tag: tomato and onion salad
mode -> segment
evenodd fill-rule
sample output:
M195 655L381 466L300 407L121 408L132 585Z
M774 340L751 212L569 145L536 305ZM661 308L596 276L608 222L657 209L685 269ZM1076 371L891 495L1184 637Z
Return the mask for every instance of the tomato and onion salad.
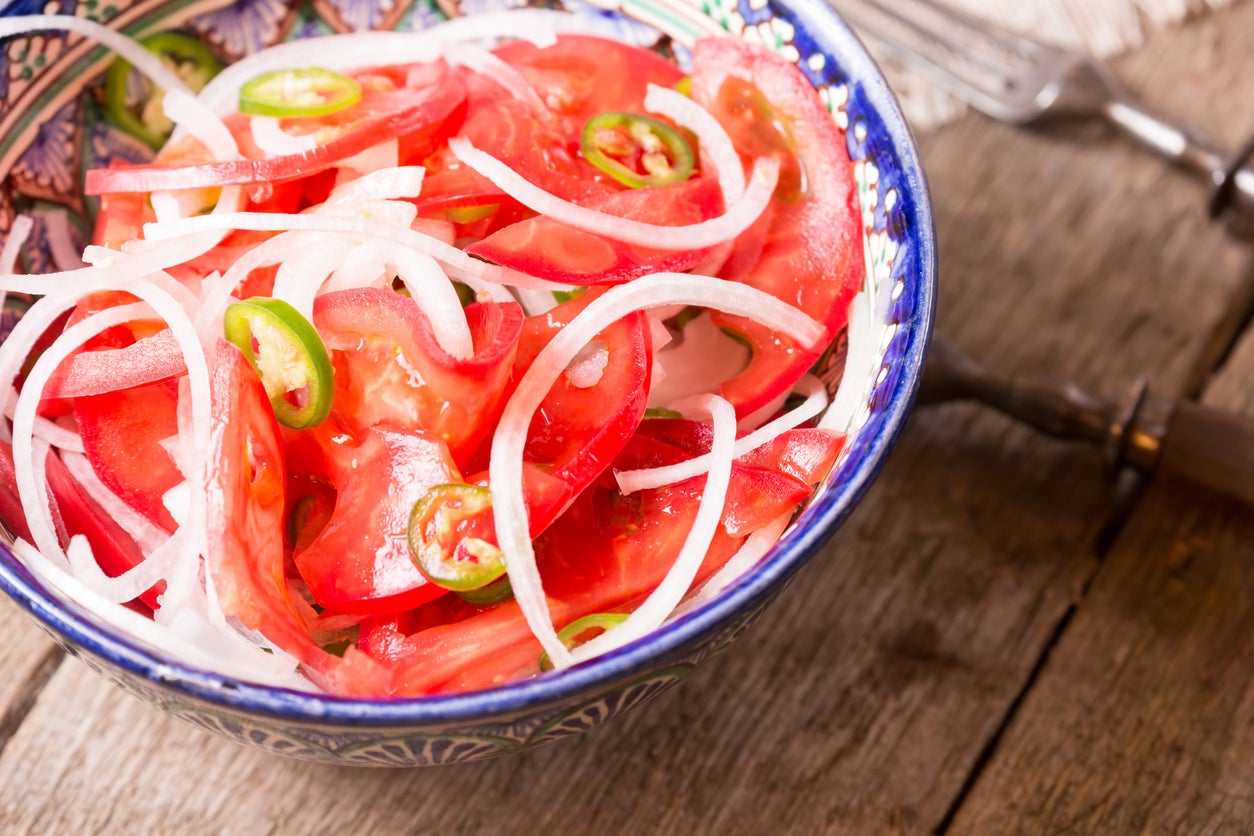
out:
M690 75L662 56L590 33L571 15L526 12L445 24L420 34L375 33L268 49L204 79L210 60L174 34L139 43L57 15L14 19L0 27L72 28L118 50L117 77L136 68L165 93L161 106L174 131L151 164L88 171L85 190L102 198L94 241L82 267L36 277L11 272L24 225L14 224L1 259L0 291L36 298L0 348L0 506L20 557L64 593L159 648L249 679L369 698L479 689L574 664L641 637L713 595L767 551L843 450L843 434L814 426L829 397L808 370L846 323L864 274L860 219L843 137L798 69L761 48L724 38L696 42ZM117 122L155 146L167 123ZM470 43L487 33L501 38L491 50Z

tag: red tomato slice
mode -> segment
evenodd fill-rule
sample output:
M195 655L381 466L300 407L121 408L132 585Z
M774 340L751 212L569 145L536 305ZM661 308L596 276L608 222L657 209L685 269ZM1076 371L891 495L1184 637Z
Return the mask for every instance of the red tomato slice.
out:
M141 338L127 347L76 352L54 373L44 391L44 398L64 398L94 395L156 382L183 375L186 371L186 364L178 344L171 331L167 327L152 336Z
M597 478L624 447L645 413L652 362L652 345L646 316L642 311L629 315L603 331L592 344L593 350L606 350L606 364L597 384L585 388L575 387L564 374L546 396L531 423L524 451L524 462L540 467L550 476L567 484L567 502ZM520 377L551 338L603 291L594 288L540 316L529 317L525 324L515 368L515 377ZM551 521L545 509L558 514L565 503L542 507L529 505L533 537Z
M143 224L155 219L155 215L148 205L144 195L135 193L120 193L102 195L96 218L93 234L93 243L118 250L122 244L140 237ZM120 167L108 170L125 170Z
M295 553L295 563L317 603L329 612L363 614L391 613L407 610L445 594L445 590L427 581L411 559L407 538L408 520L412 507L431 487L461 480L444 444L421 433L371 427L357 443L332 444L327 456L328 479L336 488L335 507L330 519L306 549Z
M456 111L463 104L465 91L457 76L445 71L439 81L419 90L385 89L388 85L367 88L356 105L317 119L285 120L285 129L313 134L321 141L313 151L273 157L197 163L186 165L154 165L88 170L85 182L86 194L106 194L204 188L236 184L271 183L311 175L389 139L399 138L402 159L420 157L430 152L438 140L457 129ZM246 153L251 142L241 142Z
M704 477L626 497L600 484L581 494L535 543L553 621L560 626L590 613L626 610L660 583L679 551L699 507ZM396 669L396 694L401 695L472 690L537 673L541 651L515 601L406 636L394 627L375 647ZM809 487L777 471L736 464L723 523L699 573L698 584L725 563L754 528L779 517L810 494ZM689 453L649 439L646 451L624 451L623 466L683 460ZM734 537L726 531L728 522L738 529Z
M334 411L346 425L357 432L378 424L408 430L422 430L446 443L459 466L475 454L497 417L514 359L523 322L522 308L514 304L476 303L465 309L476 353L468 360L457 360L446 353L433 338L428 320L413 299L385 289L370 288L325 294L316 301L313 320L332 358L336 380Z
M668 251L638 247L579 230L541 216L514 223L467 247L469 253L547 280L580 286L598 284L618 284L655 271L688 271L709 254L709 248L684 251ZM609 214L653 224L675 226L697 223L722 213L723 206L717 182L706 178L697 178L672 186L656 186L622 191L589 202L589 208Z
M565 133L577 142L584 125L591 117L607 111L644 113L643 102L649 84L674 88L685 76L677 65L658 54L614 40L588 35L564 34L558 36L556 43L541 48L528 41L516 40L496 48L494 52L529 80L545 104L565 122Z
M136 387L74 398L74 413L86 455L102 482L121 498L155 524L173 532L176 526L162 502L163 495L184 479L168 454L158 443L177 434L178 381L170 379Z
M816 484L825 478L845 444L846 436L831 430L803 427L786 431L771 441L736 459L746 465L776 469L808 485ZM660 441L694 455L704 454L710 450L713 434L711 425L682 419L658 418L642 421L636 437L645 437ZM627 465L616 463L621 470Z
M784 160L784 179L775 199L770 224L760 239L746 238L746 245L761 252L755 259L734 254L731 263L739 266L725 276L765 291L804 310L825 325L833 336L846 326L850 302L861 286L863 275L861 228L851 165L843 137L807 80L793 64L761 47L736 39L717 38L698 40L693 53L693 99L711 111L726 128L744 157L772 154ZM743 335L755 350L748 369L720 386L721 394L734 404L742 417L768 405L811 367L819 352L802 349L785 335L774 334L744 318L715 315L718 323Z
M97 563L108 576L115 577L136 566L145 558L130 536L90 498L65 467L58 456L49 451L45 464L45 472L56 513L58 530L61 535L82 535L87 538ZM0 442L0 519L13 535L31 541L31 537L23 508L18 497L12 447L6 442ZM150 609L155 609L164 584L158 584L141 595L140 600Z
M278 426L263 386L240 351L224 340L219 342L211 385L214 435L212 478L208 488L208 567L222 611L293 655L313 679L332 692L349 696L375 696L390 691L392 674L352 646L341 659L323 650L313 639L285 575L283 541L285 468Z
M25 514L17 489L15 467L11 445L6 442L0 442L0 521L6 526L10 533L29 542L33 539L30 533Z

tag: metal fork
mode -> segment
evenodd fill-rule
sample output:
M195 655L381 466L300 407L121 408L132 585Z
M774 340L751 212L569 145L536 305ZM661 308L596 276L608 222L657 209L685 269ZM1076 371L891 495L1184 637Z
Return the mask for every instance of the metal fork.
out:
M879 53L893 59L994 119L1017 125L1033 125L1060 117L1103 118L1129 137L1177 165L1207 179L1212 189L1209 209L1212 216L1228 214L1236 232L1254 235L1254 142L1232 155L1193 125L1157 112L1125 90L1109 70L1086 52L1043 44L942 4L919 0L828 0L859 34L867 36L883 49Z

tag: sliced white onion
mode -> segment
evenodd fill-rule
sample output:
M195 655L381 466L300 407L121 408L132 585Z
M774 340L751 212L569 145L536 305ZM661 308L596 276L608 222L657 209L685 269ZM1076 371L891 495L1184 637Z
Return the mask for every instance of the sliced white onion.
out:
M536 186L498 159L476 148L465 137L453 137L447 146L458 159L491 181L519 203L562 224L633 245L668 250L692 250L713 246L736 237L751 225L768 205L778 180L780 161L764 156L755 162L748 187L740 200L726 207L724 214L695 224L679 226L649 224L583 207L561 198Z
M779 540L791 519L792 512L782 515L747 537L735 554L672 612L668 622L679 618L707 603L761 560Z
M473 340L464 310L455 288L434 258L428 254L378 241L373 241L355 249L351 256L378 265L379 271L387 268L396 273L428 320L433 336L442 349L456 359L468 359L474 355Z
M508 92L512 98L524 102L533 116L542 120L551 118L551 111L528 80L515 68L488 50L462 43L448 45L445 49L445 57L452 64L466 67L492 80Z
M78 535L71 538L67 552L70 567L73 575L112 604L122 604L134 600L158 583L166 578L181 557L183 545L178 538L170 538L136 566L114 577L106 575L96 561L89 542L84 536Z
M671 305L694 305L751 317L769 328L793 335L804 347L816 346L828 337L824 326L793 306L755 288L713 278L677 273L655 273L612 288L589 304L539 352L507 402L492 442L489 469L497 541L505 555L508 575L518 603L531 630L557 668L568 667L574 659L558 638L554 630L536 563L523 496L523 450L532 417L554 383L580 351L606 327L636 310Z
M700 151L718 174L718 179L725 203L730 206L742 198L745 188L745 179L741 161L729 135L715 117L689 97L672 88L649 84L643 106L647 111L665 116L693 132L698 138Z
M41 583L56 595L80 608L103 624L182 663L203 666L243 680L311 690L308 683L294 676L295 662L285 653L272 654L239 640L232 643L228 634L203 635L198 631L180 629L158 622L124 607L116 606L54 563L29 542L19 538L12 546L13 552Z
M31 353L36 343L59 317L77 304L78 297L70 294L47 295L37 300L17 322L11 332L0 345L0 412L11 417L16 398L15 382L27 358ZM0 429L6 429L0 421Z
M700 395L684 406L683 412L700 411L710 415L713 427L711 463L698 510L680 551L663 580L631 614L626 620L573 650L571 655L576 662L586 660L645 636L662 625L689 590L712 543L722 516L731 477L736 420L735 409L728 401L716 395Z
M317 139L313 134L297 135L289 134L282 130L281 121L275 117L253 116L249 123L251 134L258 147L268 156L285 156L311 151L317 147Z
M426 170L420 166L394 166L369 172L335 187L324 203L314 208L313 212L322 212L342 207L350 208L360 203L374 201L412 199L420 196Z
M163 112L168 119L202 143L215 160L227 161L239 158L239 147L230 129L209 109L204 106L195 95L184 89L175 89L166 91L162 101Z
M298 251L290 254L281 262L275 277L272 295L286 301L306 319L312 322L314 300L323 283L354 247L355 242L344 236L306 236L303 247Z
M21 248L25 243L33 228L33 221L29 215L18 215L11 224L3 249L0 249L0 275L9 275L15 272Z
M227 214L190 217L166 224L145 224L145 235L152 240L167 240L210 230L237 229L277 232L295 230L328 233L343 233L389 240L428 254L444 265L451 278L470 284L475 281L552 290L563 287L517 271L480 261L449 244L410 228L371 222L364 218L323 215L298 215L278 213L240 212Z
M63 452L60 459L68 472L101 508L109 518L113 519L136 543L143 554L150 555L170 539L170 535L150 521L117 495L101 481L87 457L80 453ZM145 591L151 583L139 591ZM133 595L122 602L133 599Z
M335 49L330 50L320 38L302 39L275 45L246 57L226 68L206 84L199 94L200 101L211 110L222 113L235 109L239 88L250 79L260 74L277 70L315 66L342 71L382 65L431 62L442 57L447 43L487 43L506 38L522 38L542 47L553 44L557 32L584 32L615 37L613 23L590 16L540 9L519 9L454 18L417 32L378 31L335 35Z
M60 363L88 340L106 329L132 320L133 314L128 305L95 313L65 330L40 356L31 368L14 409L12 433L16 488L27 517L27 524L35 545L55 560L65 560L55 528L50 497L45 489L46 481L37 475L37 469L42 469L43 461L34 433L36 414L42 392L53 372Z
M738 458L772 441L784 432L795 428L820 414L828 403L826 390L818 378L808 375L798 382L796 390L805 395L806 399L802 404L736 441L734 457ZM671 484L706 473L716 458L711 452L671 465L625 471L613 471L621 493L626 494Z

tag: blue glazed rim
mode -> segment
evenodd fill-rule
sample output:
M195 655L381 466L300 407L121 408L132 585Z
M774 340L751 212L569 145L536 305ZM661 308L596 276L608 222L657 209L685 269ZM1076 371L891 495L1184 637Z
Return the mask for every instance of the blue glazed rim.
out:
M813 501L789 532L757 566L711 602L645 638L563 672L468 694L385 700L348 699L257 685L189 666L150 651L59 605L0 541L0 587L44 625L70 643L123 672L172 693L235 712L305 725L427 729L474 726L579 700L606 691L680 657L741 618L765 605L848 518L880 470L904 427L917 392L932 331L936 291L935 235L928 188L912 133L880 70L850 29L823 0L771 0L769 10L797 23L796 39L835 60L825 75L840 69L850 82L850 150L860 157L872 148L882 187L896 188L899 199L885 223L913 232L893 272L912 276L889 314L898 327L883 358L889 376L875 388L871 414L835 478L837 482ZM879 118L866 121L867 135L855 141L853 125L862 108Z

